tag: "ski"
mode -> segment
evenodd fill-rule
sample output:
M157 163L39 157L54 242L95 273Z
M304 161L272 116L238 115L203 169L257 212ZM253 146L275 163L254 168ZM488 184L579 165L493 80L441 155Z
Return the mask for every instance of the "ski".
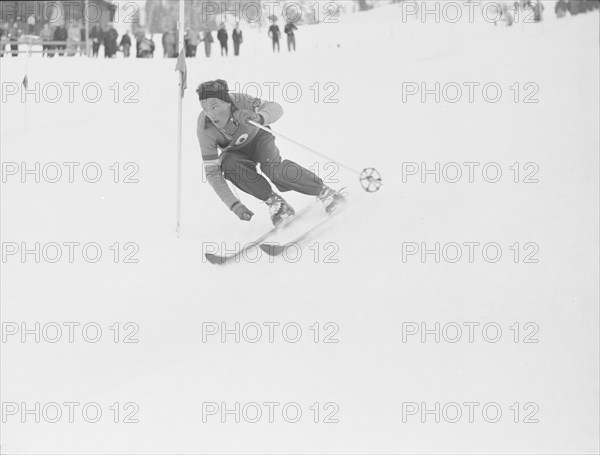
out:
M245 253L251 249L261 244L267 239L299 219L304 214L310 210L313 206L313 204L309 204L293 216L286 219L280 224L276 226L257 239L245 245L234 253L227 255L220 255L209 253L205 253L205 257L211 264L218 265L224 265L241 257Z
M297 244L309 237L312 233L316 231L321 227L329 222L339 213L339 209L338 209L316 225L311 228L295 238L291 241L285 244L269 243L261 243L260 247L262 251L271 256L279 256L291 245Z
M324 219L319 223L285 244L269 243L262 241L261 240L260 247L262 251L271 256L280 256L285 250L285 249L291 245L299 243L308 237L322 226L326 224L339 213L347 202L345 199L341 205L340 205ZM338 191L346 198L348 197L348 192L346 186Z

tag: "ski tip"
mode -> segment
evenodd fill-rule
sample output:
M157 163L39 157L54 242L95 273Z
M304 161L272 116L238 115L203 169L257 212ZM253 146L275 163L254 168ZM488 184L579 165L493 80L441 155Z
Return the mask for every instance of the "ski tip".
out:
M214 265L222 265L226 263L226 258L209 253L206 253L205 256L208 261L209 262Z
M267 254L271 256L276 256L281 255L286 246L277 244L264 243L260 245L261 250Z

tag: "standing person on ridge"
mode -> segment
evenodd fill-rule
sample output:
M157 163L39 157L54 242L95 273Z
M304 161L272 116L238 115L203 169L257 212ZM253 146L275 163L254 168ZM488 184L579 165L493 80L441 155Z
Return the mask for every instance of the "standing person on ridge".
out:
M131 39L127 30L124 35L122 37L119 46L120 49L122 49L124 56L124 58L130 58Z
M277 47L277 52L280 52L280 45L279 41L281 33L279 27L275 23L276 19L275 19L270 27L268 31L268 36L272 39L273 53Z
M238 21L235 28L232 33L232 38L234 45L234 54L235 56L239 56L240 48L240 46L243 42L243 36L242 32L239 27L239 23Z
M213 41L214 43L214 39L212 36L212 32L209 30L204 33L204 37L199 41L204 41L205 52L206 58L210 58L211 54L212 46Z
M296 43L294 31L298 29L297 28L293 22L289 21L288 21L284 28L284 32L287 36L287 42L288 52L291 52L292 46L295 53L296 49Z
M220 43L221 51L221 56L226 55L224 56L228 56L228 37L229 39L228 33L226 29L225 23L221 23L220 27L217 33L217 38Z

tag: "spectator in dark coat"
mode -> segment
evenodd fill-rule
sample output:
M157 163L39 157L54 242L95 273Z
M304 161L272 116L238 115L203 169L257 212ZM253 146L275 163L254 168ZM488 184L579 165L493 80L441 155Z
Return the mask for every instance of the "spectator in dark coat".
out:
M544 8L542 2L538 0L532 6L534 13L534 22L541 22L542 20L542 16Z
M207 58L210 58L211 56L212 45L214 41L214 39L210 30L204 33L204 36L201 41L205 42L204 43L205 50L205 54Z
M191 56L190 41L191 38L190 33L191 35L190 29L186 29L186 30L184 34L184 47L186 58Z
M93 57L98 57L99 50L100 46L103 41L103 33L101 29L98 25L94 25L94 26L90 32L90 36L92 43L92 47Z
M221 52L221 56L226 55L224 56L228 56L228 40L229 36L224 23L221 23L220 27L217 34L217 38L220 43Z
M284 28L284 32L287 36L287 43L288 51L290 52L293 46L293 50L296 51L296 44L294 31L298 29L297 28L293 22L289 21L285 26Z
M80 45L80 41L82 24L78 22L71 22L67 31L68 36L67 41L67 56L74 56L77 52Z
M279 27L273 21L273 23L270 27L268 32L268 36L272 39L273 52L275 52L276 47L277 48L277 52L280 52L280 46L279 41L281 33Z
M145 32L143 28L139 27L135 29L133 33L136 41L136 56L137 58L141 58L140 51L140 47L142 43L145 38Z
M8 23L4 23L0 25L0 57L4 56L3 50L4 51L8 37L7 35L8 31Z
M119 44L119 48L123 50L124 58L130 58L131 38L128 31L126 31L124 35L123 35Z
M79 55L87 55L88 44L88 40L86 38L86 28L84 24L82 22L80 30L80 50Z
M65 28L64 24L61 24L55 29L53 39L54 41L58 41L65 42L64 44L60 44L56 45L56 49L58 49L58 55L62 57L64 51L66 47L66 42L68 37L68 33L66 28Z
M163 56L165 58L167 58L168 55L167 46L168 31L165 31L162 35Z
M239 28L239 23L237 23L235 28L233 32L232 33L232 38L234 45L234 54L235 56L239 56L240 48L240 46L243 42L243 36L242 32Z
M115 58L118 48L117 42L118 36L118 32L114 28L112 23L107 24L107 29L104 35L105 57L108 58Z
M163 42L164 57L169 58L175 58L178 56L177 43L177 34L175 30L170 30L163 33L162 44Z
M199 35L197 31L193 30L187 29L184 36L184 41L186 53L186 57L196 57L197 47L200 41Z
M565 16L567 11L568 11L568 3L564 0L560 0L556 2L555 9L556 17L561 18Z
M45 23L40 33L40 37L43 42L52 41L53 37L53 32L50 27L49 23ZM51 45L43 44L42 53L42 57L46 56L51 57L55 56L53 51L54 47Z
M138 51L138 57L143 58L153 58L154 55L155 45L154 41L150 38L144 37L138 39L139 46Z
M571 15L575 15L582 11L580 11L580 4L579 0L570 0L568 3L568 8L569 12Z
M23 33L21 27L20 29L19 24L16 20L9 29L7 33L8 38L10 42L11 54L14 58L18 56L18 47L19 47L18 43Z
M27 19L27 34L34 34L35 30L36 20L35 15L30 15Z

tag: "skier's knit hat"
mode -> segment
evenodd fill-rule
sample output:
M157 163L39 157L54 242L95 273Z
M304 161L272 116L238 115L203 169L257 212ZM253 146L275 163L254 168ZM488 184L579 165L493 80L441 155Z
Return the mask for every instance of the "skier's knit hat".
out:
M233 102L229 94L228 86L226 81L221 79L216 79L218 80L204 82L200 84L196 92L198 93L200 102L210 98L215 98L233 104Z

